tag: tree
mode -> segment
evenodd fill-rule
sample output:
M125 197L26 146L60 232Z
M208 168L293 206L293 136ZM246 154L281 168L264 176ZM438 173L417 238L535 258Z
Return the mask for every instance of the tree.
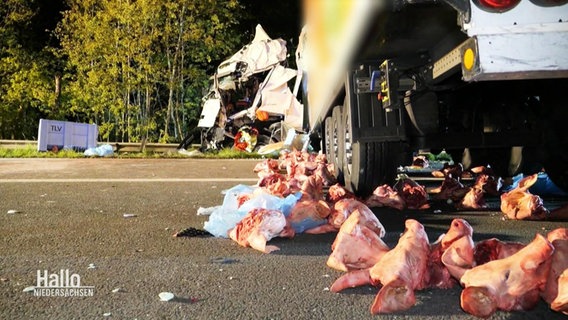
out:
M69 9L65 14L57 32L62 46L62 54L67 57L69 64L66 79L69 84L65 91L72 112L92 118L99 126L103 139L121 141L159 140L165 142L179 138L183 133L183 118L199 107L200 96L193 95L206 85L206 72L211 61L227 56L240 44L240 38L235 27L237 16L241 9L237 1L209 0L182 0L178 1L158 0L123 0L119 1L103 0L69 0Z
M40 6L35 1L17 0L7 0L0 3L0 16L4 17L0 22L0 138L19 139L32 139L36 137L39 118L44 117L60 118L63 112L57 108L58 96L56 85L56 62L51 50L44 45L50 40L44 31L42 22L38 14Z

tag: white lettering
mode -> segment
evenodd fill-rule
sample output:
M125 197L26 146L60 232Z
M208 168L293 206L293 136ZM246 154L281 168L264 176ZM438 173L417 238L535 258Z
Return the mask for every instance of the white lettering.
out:
M37 270L37 277L36 286L40 287L44 286L48 286L48 274L47 270L44 270L42 275L41 270Z
M81 297L94 296L94 288L88 287L83 288L34 288L34 296L53 297Z
M48 286L51 287L60 287L59 278L57 274L51 274L49 275L49 279Z
M66 285L68 286L75 287L80 287L80 276L77 274L73 274L70 276L70 280L69 277L67 282L69 282L71 283Z
M49 274L47 270L37 270L36 286L34 290L34 296L42 296L53 297L57 296L72 297L94 296L94 286L81 286L81 279L80 274L72 273L67 269L60 269L58 273Z

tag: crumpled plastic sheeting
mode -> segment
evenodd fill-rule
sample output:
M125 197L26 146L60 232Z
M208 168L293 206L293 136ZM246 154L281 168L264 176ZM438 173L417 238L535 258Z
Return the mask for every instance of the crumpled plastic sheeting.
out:
M296 233L302 233L306 231L317 227L325 224L329 221L326 219L319 219L311 217L310 217L297 222L291 222L290 224Z
M263 208L281 211L287 217L291 210L301 196L301 193L292 194L285 198L272 195L258 187L254 187L243 185L238 185L228 190L227 189L224 199L223 204L215 209L211 214L208 221L204 222L204 229L216 237L228 238L228 232L238 224L246 215L249 211L255 208ZM251 194L254 193L254 197L245 202L238 208L238 197L243 194Z
M107 156L112 156L113 154L113 148L110 144L106 144L97 147L91 148L89 148L84 151L84 155L87 156L98 156L102 157Z

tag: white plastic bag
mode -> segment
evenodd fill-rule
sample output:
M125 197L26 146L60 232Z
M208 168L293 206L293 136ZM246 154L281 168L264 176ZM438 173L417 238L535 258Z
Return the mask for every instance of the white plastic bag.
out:
M253 187L242 185L238 185L226 191L225 197L222 205L214 210L211 214L208 221L204 222L204 229L216 237L228 238L228 232L238 224L246 215L249 211L255 208L262 208L282 211L286 217L301 196L300 192L289 196L285 198L278 197L270 194L258 187ZM249 194L253 197L238 207L238 197L244 194Z
M101 156L99 157L109 156L113 155L113 149L111 145L107 144L93 148L89 148L84 151L84 155L87 156Z

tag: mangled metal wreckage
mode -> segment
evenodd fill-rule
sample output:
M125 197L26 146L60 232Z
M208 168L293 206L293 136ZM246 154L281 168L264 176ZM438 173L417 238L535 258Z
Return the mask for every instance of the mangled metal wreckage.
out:
M198 126L201 130L201 150L216 150L231 146L247 152L257 151L261 146L285 140L286 133L291 129L301 131L303 122L303 106L296 98L298 85L293 93L288 84L297 75L297 71L286 66L287 51L286 42L280 38L272 40L261 26L257 25L254 39L231 57L220 64L212 78L213 82L208 93L203 99L203 107Z

